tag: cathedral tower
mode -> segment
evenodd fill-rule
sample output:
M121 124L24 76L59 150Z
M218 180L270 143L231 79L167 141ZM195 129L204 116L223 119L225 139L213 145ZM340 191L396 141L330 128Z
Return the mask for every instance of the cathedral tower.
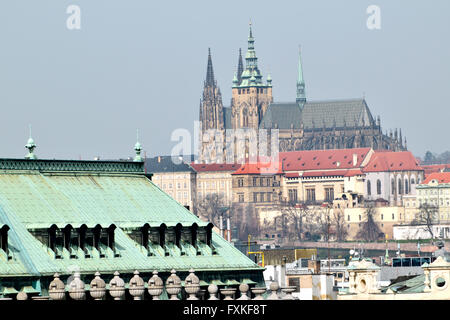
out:
M199 119L202 125L202 130L214 129L223 130L224 128L224 124L223 107L221 93L216 81L215 82L213 68L210 49L208 49L208 57L206 79L204 82L203 96L200 102L200 115Z
M242 128L251 128L258 129L261 120L269 105L273 101L272 94L272 87L270 75L269 75L265 84L263 83L261 73L257 65L257 59L254 47L254 39L252 34L251 23L250 25L248 44L248 49L245 57L246 63L245 69L239 74L241 68L238 63L238 74L234 75L232 90L231 113L231 125L233 129Z

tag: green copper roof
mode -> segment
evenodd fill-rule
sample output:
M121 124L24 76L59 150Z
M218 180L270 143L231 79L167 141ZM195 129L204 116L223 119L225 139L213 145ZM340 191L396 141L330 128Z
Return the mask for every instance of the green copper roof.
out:
M31 160L0 159L0 224L9 225L8 241L11 259L7 260L0 257L0 276L5 277L12 276L51 275L55 272L68 275L71 266L78 266L81 272L92 274L96 271L110 273L114 271L125 272L136 269L142 272L155 270L168 271L173 268L180 271L193 268L197 271L220 270L261 270L257 265L218 235L213 232L212 242L218 254L212 255L209 247L201 248L202 254L198 256L191 245L183 245L186 254L182 255L177 247L170 249L170 256L165 256L161 248L153 248L154 256L147 256L140 245L132 240L126 233L127 228L139 227L147 223L152 227L165 224L169 227L179 223L187 227L195 223L202 227L206 224L160 189L142 173L143 163L137 162L73 161ZM121 256L115 257L107 252L106 257L100 258L93 253L91 258L86 258L81 254L74 258L63 252L62 259L55 259L53 252L33 236L32 229L49 227L54 224L61 227L70 224L75 227L85 224L92 227L98 224L105 227L115 224L115 247Z

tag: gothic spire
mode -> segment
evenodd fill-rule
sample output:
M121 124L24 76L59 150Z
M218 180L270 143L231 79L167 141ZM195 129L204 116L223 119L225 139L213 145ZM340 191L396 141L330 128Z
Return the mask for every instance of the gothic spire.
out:
M301 57L301 49L299 45L298 70L297 89L297 97L296 99L297 103L305 103L306 101L305 88L305 84L303 76L303 71Z
M243 67L243 62L242 57L241 48L239 48L239 54L238 63L237 76L238 84L240 84L242 80L241 75L242 77Z
M208 55L207 72L206 77L205 86L214 86L215 82L214 79L213 64L212 66L211 52L209 47L208 49Z

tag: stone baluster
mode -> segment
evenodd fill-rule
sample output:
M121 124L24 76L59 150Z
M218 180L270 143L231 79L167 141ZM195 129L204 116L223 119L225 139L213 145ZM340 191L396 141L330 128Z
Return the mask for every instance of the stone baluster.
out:
M255 287L251 289L251 290L255 296L253 299L254 300L264 300L264 297L261 295L264 294L266 291L266 287Z
M49 288L49 296L51 300L64 300L65 298L65 286L63 282L59 278L59 274L55 272L54 276L54 280L50 283Z
M194 270L190 268L189 272L191 273L186 277L185 282L185 290L187 294L188 292L189 297L185 300L199 300L196 296L196 295L200 289L200 284L199 286L200 281L198 277L194 274Z
M156 271L157 270L153 271L153 276L149 279L148 284L148 291L150 295L151 295L153 300L159 300L159 296L162 294L163 290L163 280L158 276L158 272Z
M423 292L431 292L429 276L429 271L428 269L424 269L424 274L425 278L424 283L424 288Z
M198 296L199 300L203 300L205 299L206 291L208 290L204 289L200 289L197 293L197 298Z
M16 300L28 300L28 296L26 292L23 291L19 292L16 296Z
M221 295L222 293L225 297L224 300L233 300L233 295L235 294L236 290L236 288L222 288L224 289L220 289Z
M101 274L97 271L95 274L95 278L91 281L90 286L90 290L89 290L91 297L95 300L103 300L106 294L106 284L104 280L100 277Z
M279 288L279 286L278 282L274 281L270 284L270 288L271 294L266 298L269 300L279 300L279 298L277 292Z
M181 279L176 275L176 271L172 268L171 273L171 274L166 281L166 290L167 292L170 296L170 300L179 300L177 296L181 291Z
M282 300L296 300L292 293L296 291L296 287L294 286L284 286L286 287L282 287L281 290L284 294Z
M210 284L208 287L208 291L210 295L208 299L209 300L219 300L217 296L218 289L217 285L213 284Z
M78 271L74 273L74 279L70 282L69 287L69 295L72 299L77 300L85 300L86 298L85 287L85 283L81 280L80 275Z
M133 296L134 301L135 300L142 300L145 290L145 284L143 279L139 276L139 273L136 269L134 272L134 276L130 279L129 286L129 292L131 296Z
M119 277L120 274L117 270L114 274L114 276L109 283L109 293L114 299L115 300L121 300L124 298L125 294L125 283L123 279Z
M236 300L250 300L250 298L247 293L249 292L249 288L248 284L240 284L239 289L240 293L241 291L241 296Z

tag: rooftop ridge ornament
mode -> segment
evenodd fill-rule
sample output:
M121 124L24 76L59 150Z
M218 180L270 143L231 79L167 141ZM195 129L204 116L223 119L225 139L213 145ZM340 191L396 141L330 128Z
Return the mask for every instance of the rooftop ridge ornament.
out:
M140 143L139 142L139 133L137 128L137 141L134 147L135 153L136 151L136 156L134 157L134 161L137 162L141 162L143 161L141 155L142 147Z
M36 156L33 152L36 147L36 145L32 137L31 132L31 123L29 126L29 138L26 145L25 144L25 148L27 148L29 152L28 153L25 157L27 159L33 160L38 158Z

